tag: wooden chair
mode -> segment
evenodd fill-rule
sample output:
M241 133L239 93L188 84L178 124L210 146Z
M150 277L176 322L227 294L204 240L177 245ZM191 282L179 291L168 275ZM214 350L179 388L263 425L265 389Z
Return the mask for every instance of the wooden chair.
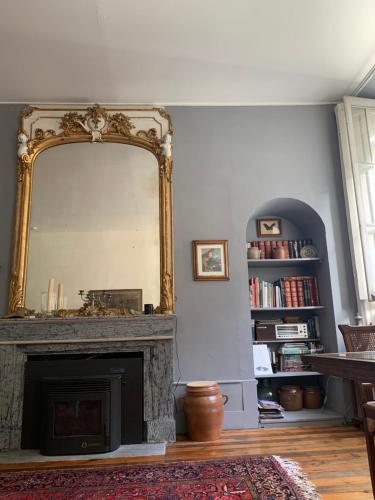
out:
M375 383L361 383L357 384L359 392L359 398L364 415L363 422L363 427L365 435L372 486L374 497L375 495L375 445L374 441L375 437ZM360 326L338 325L343 337L347 352L375 351L375 325L365 326ZM354 404L355 410L357 410L355 390L354 391ZM353 389L355 387L353 382Z
M370 472L373 492L375 497L375 445L374 441L375 437L375 401L370 401L363 404L362 408L364 413L364 427L366 442L368 458ZM364 385L368 385L373 397L374 389L375 384L361 384Z
M375 351L375 325L365 326L338 325L338 327L343 336L345 347L347 352Z
M346 350L348 352L375 351L375 325L365 326L337 325L342 334ZM353 394L352 398L353 402L353 423L358 426L362 426L361 417L362 417L361 413L358 409L357 400L357 393L356 388L358 389L362 410L362 406L364 402L375 400L375 397L366 400L363 399L368 393L361 391L360 384L356 384L352 381L352 388Z

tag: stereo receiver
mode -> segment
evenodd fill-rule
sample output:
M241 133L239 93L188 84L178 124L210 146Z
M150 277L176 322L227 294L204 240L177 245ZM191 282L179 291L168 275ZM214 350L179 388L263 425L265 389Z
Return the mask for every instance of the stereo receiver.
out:
M269 323L265 322L261 322L255 324L256 336L256 340L259 341L274 340L278 340L307 339L309 336L307 327L307 323L280 323L276 324L271 322Z

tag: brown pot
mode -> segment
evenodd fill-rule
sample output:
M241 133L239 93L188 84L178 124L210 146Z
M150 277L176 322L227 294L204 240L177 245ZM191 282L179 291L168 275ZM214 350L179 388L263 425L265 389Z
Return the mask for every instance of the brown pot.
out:
M221 433L224 414L224 406L228 400L228 396L221 394L218 384L213 381L197 381L188 383L186 387L187 394L183 399L183 405L189 438L195 441L208 441L218 439Z
M280 403L286 411L295 411L303 409L303 393L302 389L298 386L294 385L286 385L281 387L279 390L279 395Z
M277 259L285 259L286 257L286 252L284 248L282 247L274 247L272 250L272 258Z
M303 393L303 404L304 408L309 409L317 409L321 407L322 405L322 389L318 386L309 386L304 388Z

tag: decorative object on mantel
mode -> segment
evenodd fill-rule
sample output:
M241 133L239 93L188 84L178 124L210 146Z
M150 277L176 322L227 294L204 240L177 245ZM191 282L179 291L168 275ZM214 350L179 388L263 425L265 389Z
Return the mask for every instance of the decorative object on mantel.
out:
M146 315L150 315L154 314L154 311L153 304L145 304L144 309L144 314Z
M192 242L193 246L193 258L194 280L216 281L219 280L229 280L228 246L228 240L195 240Z
M86 106L78 105L47 105L29 106L24 109L18 134L18 149L16 215L13 248L13 255L9 294L9 313L21 308L27 307L26 286L28 268L31 204L35 163L36 158L44 151L55 146L77 143L112 143L133 146L149 151L157 160L158 197L158 234L160 234L160 270L158 286L160 290L160 303L156 306L164 314L173 314L174 308L173 241L172 212L172 171L173 167L172 150L172 125L170 116L164 109L151 106L93 105Z
M263 499L317 500L321 498L312 484L296 462L276 456L243 456L221 460L197 461L110 466L98 466L92 465L88 468L54 469L39 471L0 472L3 495L21 498L56 498L88 500L95 498L199 498L224 498L248 500Z
M3 319L16 319L21 318L19 319L28 318L36 318L37 316L37 312L36 314L35 310L29 309L22 307L18 307L15 311L3 316Z
M89 317L122 316L131 316L140 315L140 312L133 309L127 308L107 308L103 306L97 305L84 304L80 309L64 309L56 311L55 316L59 318Z

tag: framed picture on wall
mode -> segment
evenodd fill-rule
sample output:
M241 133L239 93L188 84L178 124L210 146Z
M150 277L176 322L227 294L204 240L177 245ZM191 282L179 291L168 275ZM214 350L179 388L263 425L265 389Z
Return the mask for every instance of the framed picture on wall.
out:
M194 280L204 280L208 281L213 280L229 280L228 246L228 240L195 240L193 243L193 262Z
M277 218L261 218L257 220L257 231L258 237L282 236L281 219Z

